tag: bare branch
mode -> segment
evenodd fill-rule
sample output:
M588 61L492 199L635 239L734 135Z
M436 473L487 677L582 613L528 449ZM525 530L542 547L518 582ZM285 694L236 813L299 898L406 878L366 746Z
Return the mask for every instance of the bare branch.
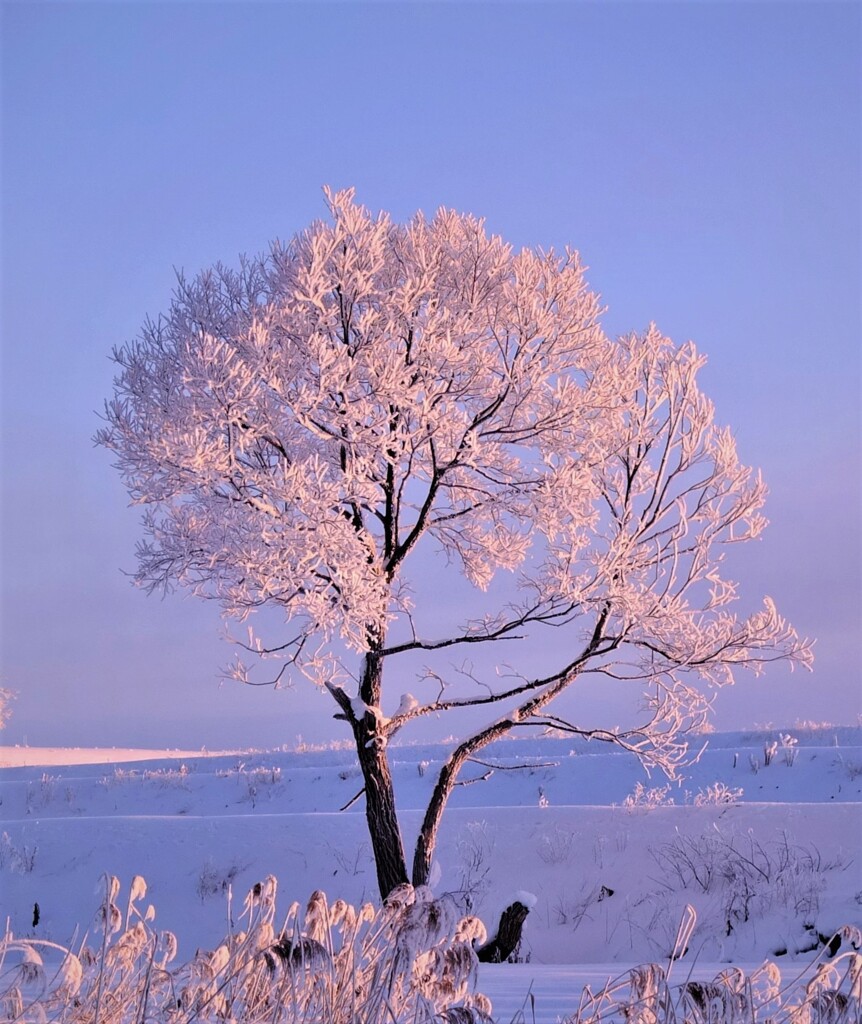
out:
M454 786L467 786L479 782L486 781L494 775L494 769L492 768L479 776L468 779L458 779L454 784Z
M356 802L362 797L366 790L367 789L363 786L349 801L339 808L339 813L347 810Z
M531 770L538 768L548 768L559 767L559 762L528 762L521 764L505 764L488 762L474 757L471 757L466 759L468 763L473 763L496 770L505 771Z
M555 607L555 602L545 602L533 606L510 619L492 627L488 624L484 631L469 632L459 636L437 641L421 641L415 638L411 641L385 648L380 653L382 658L412 650L420 650L433 651L461 644L482 643L505 639L524 639L523 635L512 632L531 624L546 624L561 625L570 622L577 606L571 603L566 603L560 608ZM548 611L539 611L543 606L547 607Z

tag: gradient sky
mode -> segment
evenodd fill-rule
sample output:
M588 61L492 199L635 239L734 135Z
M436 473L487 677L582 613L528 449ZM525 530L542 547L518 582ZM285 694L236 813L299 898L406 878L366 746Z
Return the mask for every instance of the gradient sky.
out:
M608 308L604 326L614 334L656 323L679 342L692 338L710 358L702 379L722 421L734 426L742 459L762 468L771 490L765 539L746 548L738 573L752 602L768 592L800 632L817 638L815 674L777 670L718 694L716 725L730 727L805 719L855 722L860 709L862 446L860 442L860 123L862 8L858 3L473 3L405 4L6 3L2 7L2 657L0 683L20 693L4 743L81 745L262 746L341 736L330 699L304 689L283 693L218 684L227 657L216 607L182 595L148 599L126 581L139 529L108 453L90 442L114 374L108 353L169 304L174 267L191 272L288 237L325 213L321 185L356 186L362 203L402 218L443 205L477 214L513 245L576 246Z

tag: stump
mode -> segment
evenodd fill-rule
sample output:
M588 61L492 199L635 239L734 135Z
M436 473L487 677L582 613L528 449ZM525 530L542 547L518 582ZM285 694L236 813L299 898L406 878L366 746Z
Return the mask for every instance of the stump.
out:
M522 903L516 900L504 910L501 916L496 935L485 944L476 950L476 954L480 962L497 963L506 962L519 946L524 921L529 912L529 908Z

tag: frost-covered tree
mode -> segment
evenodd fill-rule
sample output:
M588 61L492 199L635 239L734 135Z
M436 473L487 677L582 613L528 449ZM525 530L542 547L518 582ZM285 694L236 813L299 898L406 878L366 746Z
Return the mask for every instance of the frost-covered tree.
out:
M405 725L439 713L485 708L489 719L451 750L434 785L413 858L413 884L426 882L443 811L463 765L483 748L516 728L552 729L609 740L671 776L687 761L686 737L708 713L708 688L778 659L808 665L811 652L769 601L747 618L731 613L737 588L720 574L726 545L754 539L765 526L761 477L739 463L731 431L713 425L713 408L695 381L704 361L691 343L677 348L653 326L643 334L611 340L600 328L598 299L586 286L577 254L513 250L475 219L446 210L399 225L356 204L352 191L326 192L331 217L234 270L220 266L179 282L170 311L113 354L120 368L98 441L112 451L134 502L143 505L146 540L139 545L137 583L150 590L180 585L221 603L227 617L241 621L265 605L281 610L287 633L267 643L249 629L247 651L284 660L276 679L300 672L330 692L355 739L381 895L409 879L386 751L389 739ZM558 664L539 674L446 677L445 668L432 668L403 697L405 656L450 659L457 648L490 651L545 630ZM423 550L442 552L450 572L465 574L476 590L475 612L446 636L428 633L411 596L411 575ZM628 729L563 715L558 698L587 672L630 684L641 717ZM490 586L502 569L514 575L518 589ZM237 661L233 674L250 683L249 668Z
M12 704L16 696L14 692L8 689L0 688L0 729L4 729L12 715Z

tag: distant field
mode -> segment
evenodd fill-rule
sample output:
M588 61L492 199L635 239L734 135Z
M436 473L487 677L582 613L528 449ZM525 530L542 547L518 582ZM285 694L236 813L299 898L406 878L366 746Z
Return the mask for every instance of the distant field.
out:
M221 756L215 753L209 755L202 751L174 750L135 748L84 748L34 747L15 745L17 746L0 746L0 768L13 767L65 767L90 764L116 764L134 761L147 761L208 756Z

